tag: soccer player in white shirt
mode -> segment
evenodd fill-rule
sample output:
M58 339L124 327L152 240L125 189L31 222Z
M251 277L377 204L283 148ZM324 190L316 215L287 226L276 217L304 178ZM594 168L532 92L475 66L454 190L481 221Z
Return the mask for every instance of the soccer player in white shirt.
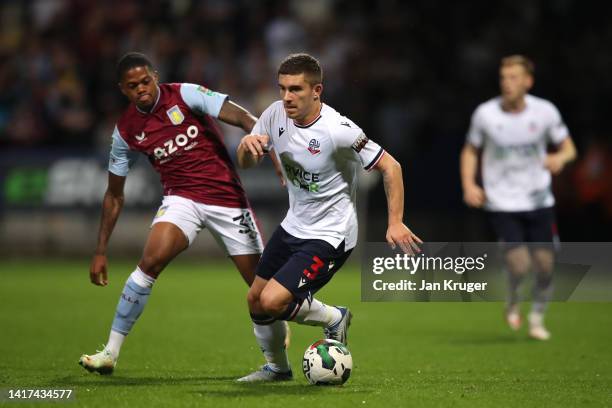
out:
M240 379L244 382L289 380L292 375L281 336L263 332L262 325L281 320L322 327L326 337L346 343L351 314L347 307L328 306L313 298L313 294L327 283L347 259L357 240L357 222L355 198L358 166L367 170L376 169L382 173L388 204L388 226L386 239L392 247L398 246L408 254L418 250L418 244L422 241L403 224L403 185L401 167L394 158L366 136L356 124L321 101L322 86L322 72L318 60L307 54L292 54L283 61L278 72L278 82L281 99L268 107L257 122L251 134L244 137L237 149L239 166L247 168L257 164L267 152L276 155L280 162L286 179L290 206L286 216L267 244L256 271L256 278L248 294L248 301L251 317L256 326L255 335L267 361L261 369Z
M552 278L554 254L551 243L555 237L554 200L551 188L551 175L558 175L566 165L576 158L576 149L558 110L551 102L528 94L534 82L534 64L522 55L513 55L501 59L500 82L501 95L478 106L473 115L466 143L461 153L460 164L464 201L471 207L485 209L499 239L506 243L505 259L509 275L509 293L505 313L506 321L513 330L518 330L521 325L518 292L520 282L533 266L536 276L532 309L529 315L529 336L541 340L550 339L550 333L543 324L544 309L552 293ZM477 183L477 172L479 157L479 149L482 149L482 163L483 189ZM554 144L558 148L552 153L547 152L547 144Z

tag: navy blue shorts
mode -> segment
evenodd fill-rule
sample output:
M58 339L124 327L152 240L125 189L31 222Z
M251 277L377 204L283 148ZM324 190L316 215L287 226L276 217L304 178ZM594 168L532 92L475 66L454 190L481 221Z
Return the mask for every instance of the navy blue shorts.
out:
M531 211L517 212L489 212L489 220L499 240L507 243L510 248L520 245L522 243L551 243L557 240L556 225L555 220L554 207L548 207Z
M352 250L345 251L343 241L337 249L325 241L317 239L302 239L292 236L279 226L265 247L261 258L257 266L256 275L264 279L269 280L273 278L293 294L296 299L302 300L310 297L330 281L334 274L347 260Z

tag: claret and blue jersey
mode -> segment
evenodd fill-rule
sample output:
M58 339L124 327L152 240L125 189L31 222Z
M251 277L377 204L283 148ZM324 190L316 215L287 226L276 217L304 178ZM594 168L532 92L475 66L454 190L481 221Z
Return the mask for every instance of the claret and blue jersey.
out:
M110 155L109 172L125 177L140 153L146 155L154 168L160 175L165 195L177 195L205 204L239 208L248 208L248 202L242 185L225 146L220 131L212 119L218 116L227 96L194 84L184 83L180 84L160 84L158 99L150 112L140 111L133 103L129 106L117 123L112 136L112 146Z

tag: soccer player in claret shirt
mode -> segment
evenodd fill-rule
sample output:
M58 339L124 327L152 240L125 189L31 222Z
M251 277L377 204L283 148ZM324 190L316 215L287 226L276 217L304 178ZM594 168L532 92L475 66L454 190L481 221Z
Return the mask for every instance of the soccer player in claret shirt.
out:
M551 189L551 175L558 175L565 166L576 157L576 149L558 110L550 101L528 94L534 82L534 64L522 55L514 55L502 59L500 69L500 83L501 95L479 105L473 114L467 140L461 154L461 177L465 202L471 207L484 208L499 239L505 243L505 259L509 277L509 287L505 318L511 329L518 330L522 323L519 307L518 288L532 264L536 272L532 309L529 315L529 336L539 340L548 340L550 335L543 322L545 307L552 293L552 278L554 259L552 243L555 238L554 198ZM483 189L476 182L480 148L482 151ZM547 152L547 144L557 145L556 152Z
M153 167L160 175L164 193L163 201L155 217L139 263L128 279L119 300L108 341L103 350L95 354L81 356L79 363L89 371L110 374L115 367L122 343L143 310L157 277L168 263L191 244L200 230L207 228L224 248L247 283L252 284L255 269L263 248L262 240L243 188L213 118L241 128L249 134L257 119L244 109L229 100L227 96L193 84L160 84L156 73L147 57L138 53L129 53L119 60L117 72L120 90L131 103L119 120L113 133L109 164L108 187L104 197L97 247L90 268L90 280L94 285L106 286L108 282L106 249L110 237L123 205L125 180L129 169L140 153L146 155ZM278 336L284 345L287 324L282 323L260 329L264 336Z
M308 54L295 54L287 57L278 70L278 82L281 99L267 108L257 122L251 134L244 137L238 148L238 164L245 168L256 165L267 152L272 152L281 161L289 195L289 208L288 213L267 244L257 267L256 278L248 293L248 303L252 320L259 325L274 324L281 320L322 327L325 337L346 343L351 314L347 307L328 306L313 298L313 294L326 285L347 259L357 242L357 222L355 198L358 166L368 170L375 169L382 172L388 205L388 226L386 238L392 247L398 246L408 253L416 251L421 240L403 224L403 204L404 199L401 166L353 122L322 102L322 72L318 61ZM281 344L268 341L255 330L255 335L267 361L260 369L240 379L245 382L289 380L293 377L285 350Z

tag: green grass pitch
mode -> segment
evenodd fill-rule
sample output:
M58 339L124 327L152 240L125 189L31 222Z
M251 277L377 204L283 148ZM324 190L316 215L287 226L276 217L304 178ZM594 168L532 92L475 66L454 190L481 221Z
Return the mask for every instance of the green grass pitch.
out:
M354 360L354 372L343 387L318 387L308 385L301 372L301 356L306 346L323 335L319 328L292 325L293 337L289 352L296 380L284 384L243 385L233 381L263 363L247 313L245 298L246 288L229 262L173 263L159 278L145 312L126 341L115 374L105 377L88 373L76 364L81 353L91 353L105 342L121 289L134 264L111 260L109 288L95 287L88 282L88 261L5 261L0 264L0 389L17 388L74 389L76 398L69 406L105 407L212 406L279 407L283 406L330 407L547 407L612 406L612 303L552 303L547 320L554 337L547 344L528 340L524 332L511 334L502 321L500 303L361 303L358 269L346 266L318 296L324 302L349 305L355 314L349 344ZM15 405L4 400L0 405Z

